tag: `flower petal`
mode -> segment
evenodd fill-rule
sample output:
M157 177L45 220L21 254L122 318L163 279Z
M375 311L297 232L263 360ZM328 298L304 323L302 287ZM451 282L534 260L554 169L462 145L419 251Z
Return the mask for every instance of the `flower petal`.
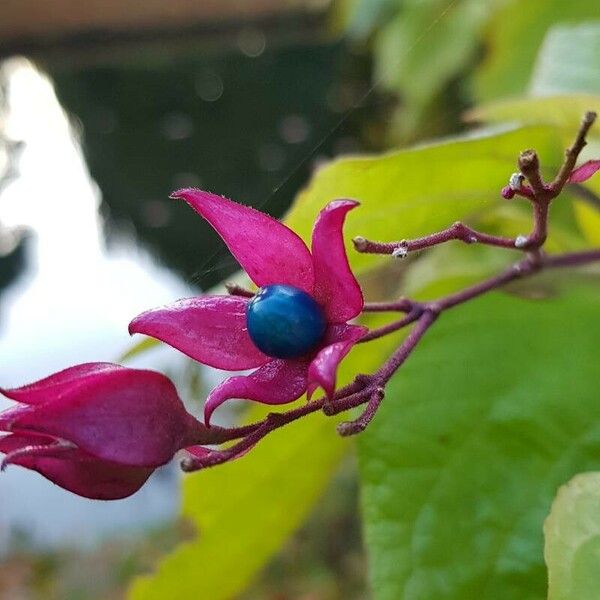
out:
M569 178L569 182L574 183L580 183L585 181L592 177L600 168L600 160L590 160L585 163L579 167L573 170Z
M210 393L204 406L205 424L209 424L213 412L225 401L233 398L251 400L271 405L277 405L291 402L299 398L306 391L308 361L300 359L296 360L289 360L277 359L271 361L247 376L239 376L228 378Z
M300 237L287 227L275 219L250 207L233 202L220 196L196 189L183 189L173 193L171 197L177 199L183 199L214 227L226 244L231 252L256 285L261 286L272 284L289 284L312 294L314 283L313 267L309 251Z
M26 414L33 412L35 409L30 406L23 406L17 405L6 410L0 413L0 431L11 431L14 422Z
M335 391L337 369L340 362L349 352L354 344L368 332L366 327L350 325L336 325L330 327L326 335L326 345L316 356L309 365L308 374L308 393L309 399L318 387L322 387L328 398L332 398Z
M80 383L82 378L86 378L95 374L124 368L118 365L112 363L98 362L96 363L85 363L68 368L31 384L11 389L4 389L0 388L0 393L11 399L24 404L34 405L41 404L64 393L71 387Z
M172 346L200 363L226 370L242 370L260 366L271 359L260 352L249 337L246 324L246 308L248 299L237 296L204 296L194 298L184 299L172 304L147 311L136 317L129 325L130 334L141 333L158 339Z
M90 499L107 500L121 499L129 496L139 490L153 472L154 468L124 466L97 459L78 449L66 449L61 453L52 447L44 448L37 436L32 436L15 434L0 439L0 452L9 454L6 463L18 465L36 471L57 485L73 493ZM14 458L10 458L10 452L15 452Z
M315 279L314 297L324 308L328 321L334 323L343 323L355 317L361 312L364 303L362 293L359 285L350 269L343 240L343 225L347 212L360 204L352 200L336 200L328 204L320 213L315 223L312 236L312 251Z
M175 452L185 446L202 441L202 430L206 428L186 412L171 381L159 373L143 370L122 368L94 374L84 378L80 383L52 401L23 412L10 421L10 430L14 432L27 432L50 435L71 442L94 457L108 461L131 466L154 467L168 462Z

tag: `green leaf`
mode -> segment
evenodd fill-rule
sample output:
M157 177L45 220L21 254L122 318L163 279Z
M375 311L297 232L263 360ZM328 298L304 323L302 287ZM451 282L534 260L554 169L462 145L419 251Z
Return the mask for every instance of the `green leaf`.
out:
M594 94L600 94L600 71L598 67L598 58L600 54L600 22L594 22L577 25L553 27L547 34L537 59L530 86L530 94L536 96L545 96L559 93L576 92L586 92Z
M287 223L305 239L309 239L314 218L328 201L344 197L358 199L363 206L350 213L345 231L352 268L359 274L377 267L390 258L359 254L351 249L351 238L357 236L387 241L420 236L451 225L454 221L495 208L500 202L500 191L514 170L517 153L525 147L535 147L543 158L545 166L557 166L562 154L560 139L554 129L547 127L527 127L509 131L480 133L478 137L465 137L368 158L346 158L334 161L323 167L316 173L306 190L299 195L287 218Z
M197 527L198 537L192 542L183 544L160 564L156 574L135 580L129 597L135 600L187 600L191 598L204 598L212 600L228 600L243 590L255 574L302 521L330 478L341 457L345 447L343 440L335 433L334 424L318 414L272 435L245 457L234 462L198 474L184 476L182 515Z
M598 59L600 55L600 23L587 23L582 25L554 27L549 31L539 52L527 96L491 102L475 109L468 115L474 120L490 122L505 121L516 121L529 124L538 123L557 125L570 140L578 127L584 112L590 110L600 111L600 72L597 67ZM592 138L600 136L597 128L593 128L590 133Z
M469 111L468 118L475 121L492 122L518 122L528 124L544 124L559 127L566 143L572 140L581 122L583 114L589 110L600 111L600 95L578 93L571 95L557 95L545 97L537 97L527 96L488 103ZM590 134L592 138L600 138L600 133L597 128L592 128Z
M583 202L578 202L575 206L575 212L583 232L590 243L596 247L600 246L600 212L597 207Z
M545 556L549 573L549 583L548 596L549 600L597 600L600 588L600 472L579 474L559 490L550 514L544 525L545 543Z
M500 11L496 12L488 25L487 54L476 75L474 83L477 97L481 100L493 100L523 93L527 88L538 51L547 31L556 23L579 23L586 20L598 19L598 6L596 0L529 0L525 2L517 0L509 0ZM568 52L563 61L570 60L574 70L577 66L573 58L576 53L579 40L573 39Z
M497 293L481 298L442 315L390 385L379 414L359 440L359 458L363 487L365 537L370 559L370 576L375 600L493 600L539 600L545 596L546 580L542 551L542 525L558 486L580 471L597 468L600 463L600 406L597 389L600 355L598 315L600 310L599 288L572 288L566 294L535 302Z
M136 342L120 356L117 362L124 362L145 353L150 350L157 347L162 343L158 340L153 338L148 337L144 337Z
M294 530L301 524L319 497L348 447L348 441L336 435L335 420L316 413L270 435L243 458L221 466L184 477L182 514L199 532L195 540L181 545L161 562L154 574L135 579L128 596L133 600L188 600L192 598L216 600L228 600L239 594ZM359 372L369 371L376 368L393 346L395 339L383 339L374 344L355 347L340 369L340 381L346 382ZM265 407L254 406L247 421L259 420L265 413ZM383 316L377 315L368 323L376 327Z
M477 48L479 31L488 17L489 6L477 0L427 0L415 2L407 2L394 19L388 20L377 37L375 44L376 68L375 79L388 87L400 92L404 101L425 103L432 99L467 63Z

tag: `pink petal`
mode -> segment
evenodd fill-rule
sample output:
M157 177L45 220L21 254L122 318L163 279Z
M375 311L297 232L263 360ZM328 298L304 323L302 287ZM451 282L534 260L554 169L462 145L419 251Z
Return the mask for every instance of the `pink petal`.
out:
M36 446L48 446L56 444L56 440L51 437L42 435L18 433L20 434L11 434L0 437L0 452L7 455L16 451L20 450L25 447Z
M362 293L359 285L350 269L343 240L343 224L347 213L360 203L352 200L337 200L329 203L320 213L315 223L312 236L312 252L315 277L314 297L324 308L328 321L334 323L343 323L355 317L361 312L364 303Z
M188 445L201 442L203 426L186 412L171 381L159 373L136 369L120 368L90 375L51 402L37 406L12 420L10 427L11 431L23 431L54 436L72 442L81 449L99 459L132 466L154 467L168 462L177 450Z
M246 325L246 308L248 299L237 296L205 296L181 300L175 303L147 311L136 317L129 325L129 334L140 333L154 337L174 347L198 362L214 367L227 370L242 370L260 366L271 359L258 350L249 337Z
M7 463L17 465L36 471L57 485L73 493L90 499L109 500L125 498L139 490L153 472L154 468L124 466L97 459L78 449L67 449L61 453L50 447L46 449L42 445L35 446L40 440L35 436L15 435L0 439L0 452L9 452L31 447L31 450L15 454L14 459L8 458Z
M204 407L205 423L209 424L213 412L225 401L233 398L251 400L271 405L277 405L291 402L299 398L306 391L308 364L306 360L289 360L277 359L271 361L247 376L238 376L229 378L211 392L208 397Z
M183 199L211 224L224 241L231 252L256 285L261 286L272 284L289 284L312 294L314 283L313 267L309 251L301 238L283 224L269 216L250 207L245 206L211 193L196 189L183 189L172 194L172 198Z
M0 415L0 431L11 431L14 422L26 414L33 412L35 409L29 406L16 406L3 411Z
M592 177L600 168L600 160L590 160L579 167L573 170L569 178L569 182L574 183L580 183L585 181Z
M326 345L316 356L309 365L308 374L308 393L309 399L318 387L322 387L328 398L332 398L335 392L337 368L342 359L348 354L354 344L368 332L366 327L350 325L336 325L330 327L326 335Z
M82 379L95 374L123 368L119 365L99 362L100 363L86 363L68 368L30 384L18 388L10 389L4 389L0 388L0 393L11 399L24 404L34 405L43 403L64 393L71 387L80 383Z

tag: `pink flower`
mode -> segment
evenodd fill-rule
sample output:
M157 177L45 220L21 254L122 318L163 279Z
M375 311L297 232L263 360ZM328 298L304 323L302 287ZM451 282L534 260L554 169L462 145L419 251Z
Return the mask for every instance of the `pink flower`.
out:
M0 413L0 430L10 434L0 438L0 451L6 455L2 465L15 464L38 472L59 486L81 496L103 500L124 498L137 491L157 467L168 462L178 450L193 444L210 442L206 427L186 412L174 386L168 378L156 372L121 367L110 363L88 363L72 367L26 386L0 392L20 405Z
M330 398L334 394L338 364L366 332L366 328L346 323L361 313L364 304L361 290L349 267L342 236L342 229L346 214L359 203L351 200L337 200L329 203L320 213L313 228L311 252L297 234L276 220L256 210L207 192L195 189L184 189L173 194L172 198L183 199L214 227L254 283L261 289L254 299L238 296L205 296L186 299L142 313L132 321L129 327L130 333L142 333L163 341L203 364L231 371L257 368L251 375L231 377L211 392L205 404L205 420L208 424L212 414L217 407L230 398L246 399L274 405L295 401L308 390L309 397L320 386ZM248 331L247 312L254 302L270 286L284 286L316 305L322 314L324 331L314 345L300 356L284 358L261 351ZM268 339L264 340L263 350L270 345Z

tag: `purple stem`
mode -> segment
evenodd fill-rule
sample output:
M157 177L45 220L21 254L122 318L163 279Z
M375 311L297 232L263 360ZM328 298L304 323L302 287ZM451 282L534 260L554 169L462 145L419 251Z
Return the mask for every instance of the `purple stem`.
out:
M452 240L460 240L467 243L479 242L489 245L527 251L527 256L501 273L458 292L427 303L419 303L403 298L397 301L365 304L364 312L398 311L407 313L403 318L368 333L360 342L373 340L398 330L416 321L416 325L382 367L372 375L358 375L352 383L337 391L332 400L324 397L287 412L269 414L263 421L236 428L211 428L211 442L215 444L242 438L238 443L225 450L210 452L202 458L194 456L184 460L181 467L189 471L216 465L240 456L273 431L311 413L321 410L328 415L334 415L367 403L366 409L356 420L339 424L338 430L341 435L350 435L364 430L376 413L383 399L385 385L406 360L429 328L442 312L503 286L517 279L530 276L544 269L578 266L600 261L600 248L549 257L539 250L547 238L549 205L560 192L568 180L579 154L585 145L585 137L596 117L595 113L587 112L574 143L567 151L565 160L553 183L547 186L541 178L537 154L532 149L521 153L518 163L521 171L532 187L520 195L530 200L533 206L533 230L527 238L503 238L478 232L460 223L456 223L447 229L431 235L409 241L390 243L371 242L362 238L354 238L357 251L390 254L401 248L406 251L422 249ZM236 285L229 285L229 293L251 297L252 292Z
M438 317L439 312L429 309L425 309L414 327L398 348L377 372L373 377L374 382L366 409L356 420L342 423L338 426L338 432L344 436L354 435L363 431L374 417L384 397L386 384L406 360L417 345L425 333Z
M384 336L399 330L412 323L418 319L424 310L416 303L413 306L413 310L401 319L386 325L379 328L373 329L356 343L365 343Z
M514 265L502 273L456 293L423 305L423 310L420 316L406 323L417 321L417 324L397 349L378 371L371 375L358 376L352 383L338 390L331 401L324 397L289 411L270 414L262 421L238 428L219 428L219 433L214 435L210 442L216 444L243 438L239 443L224 451L215 451L215 455L206 460L193 457L184 459L183 469L189 471L197 470L225 462L240 455L274 430L312 413L322 410L329 416L344 412L368 402L365 412L355 421L340 424L339 431L342 435L350 435L362 431L372 419L383 398L383 387L405 361L440 313L490 291L499 288L516 279L526 277L544 269L578 266L600 261L600 249L586 251L554 256L533 255Z
M356 250L362 253L383 254L392 254L396 251L402 250L408 252L419 250L431 247L453 240L458 240L468 244L477 243L498 247L517 249L514 238L509 238L491 235L476 231L459 221L446 229L429 235L414 239L388 243L370 241L362 237L354 238L353 242Z
M386 302L376 302L364 303L363 312L396 312L394 311L409 313L414 307L414 302L407 298L401 298L396 301Z

